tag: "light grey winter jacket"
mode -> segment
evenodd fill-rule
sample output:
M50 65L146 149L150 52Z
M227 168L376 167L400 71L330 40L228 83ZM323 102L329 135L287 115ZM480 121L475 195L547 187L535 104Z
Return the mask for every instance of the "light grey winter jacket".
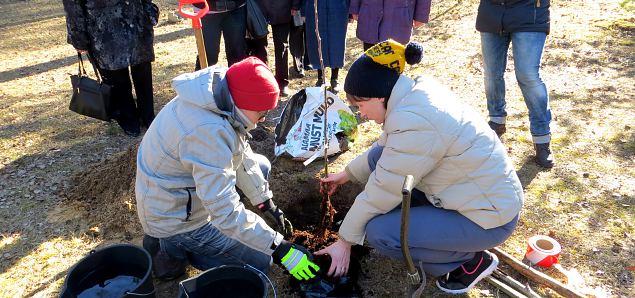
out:
M364 191L359 194L345 218L339 230L340 237L350 242L362 244L365 234L365 227L369 220L378 215L384 214L398 206L402 202L401 189L405 175L413 175L416 188L424 192L435 207L457 211L485 229L499 227L509 222L520 212L523 201L522 186L501 143L480 114L458 101L453 93L434 79L419 76L416 81L402 75L395 84L388 102L383 132L373 146L385 146L377 163L375 171L371 172L368 163L368 153L370 149L349 163L345 169L351 180L366 184Z
M254 205L270 199L272 194L247 142L247 128L253 125L244 117L239 116L239 110L235 107L224 77L226 69L211 67L197 72L180 75L171 82L177 94L159 113L145 135L140 145L137 158L136 195L138 215L145 233L153 237L162 238L197 229L208 222L208 216L212 224L226 235L241 242L250 247L268 254L272 254L271 245L280 243L282 236L269 227L264 220L244 207L235 189L239 187ZM187 215L187 204L191 197L191 215Z

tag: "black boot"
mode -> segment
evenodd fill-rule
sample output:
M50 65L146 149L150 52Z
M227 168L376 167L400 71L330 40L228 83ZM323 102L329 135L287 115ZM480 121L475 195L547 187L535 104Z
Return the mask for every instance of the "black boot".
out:
M550 143L545 143L541 144L534 144L535 149L536 153L536 163L540 166L544 168L552 168L554 164L554 160L550 150Z
M338 76L339 68L334 68L336 69L332 69L331 77L330 82L330 91L333 93L337 94L341 89L338 80Z
M177 278L184 274L186 270L187 262L171 257L160 249L160 239L152 237L148 235L144 235L143 240L143 248L148 251L152 258L154 275L157 279L166 280L172 280Z
M506 126L505 124L501 124L491 121L489 121L488 124L492 130L496 133L499 138L506 132Z
M324 83L324 76L323 71L322 69L318 69L317 71L317 75L318 77L315 86L318 87L322 86Z

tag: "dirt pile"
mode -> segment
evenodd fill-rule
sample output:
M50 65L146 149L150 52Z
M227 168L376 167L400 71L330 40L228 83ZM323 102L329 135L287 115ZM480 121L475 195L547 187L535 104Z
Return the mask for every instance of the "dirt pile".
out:
M87 219L91 224L99 227L99 233L105 237L112 238L124 238L129 241L135 236L139 236L141 229L136 213L134 190L136 167L136 156L138 145L133 145L120 154L103 162L91 166L83 172L78 173L73 176L71 186L63 191L62 195L72 202L81 204L87 212Z

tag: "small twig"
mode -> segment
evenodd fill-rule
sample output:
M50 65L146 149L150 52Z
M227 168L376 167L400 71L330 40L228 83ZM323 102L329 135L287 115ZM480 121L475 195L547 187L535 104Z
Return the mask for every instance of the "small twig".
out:
M547 286L566 298L585 298L585 296L572 289L560 282L539 271L538 271L519 261L510 255L498 248L494 248L490 250L497 255L502 260L508 264L518 272L532 280L540 284Z
M534 298L542 298L530 288L528 284L523 284L510 276L499 270L498 270L493 273L493 276L500 280L500 281L505 283L521 293L529 297Z
M528 297L512 288L501 281L491 276L487 276L489 277L485 277L485 280L499 289L508 295L514 298L528 298Z

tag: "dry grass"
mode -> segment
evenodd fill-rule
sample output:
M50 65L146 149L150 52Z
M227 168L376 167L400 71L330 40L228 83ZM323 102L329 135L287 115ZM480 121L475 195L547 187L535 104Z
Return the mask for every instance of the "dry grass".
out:
M542 75L550 90L552 110L556 117L553 144L558 164L550 172L533 165L526 108L514 80L511 60L507 74L509 118L508 131L503 140L516 167L526 192L525 208L519 228L502 248L522 259L527 237L536 234L551 234L564 246L561 262L565 268L576 269L586 282L577 289L597 296L632 297L635 253L635 89L633 82L635 74L635 18L615 1L552 0L552 32L548 38L543 61ZM87 215L90 208L83 204L64 201L58 191L68 187L73 174L117 158L139 140L126 137L114 126L81 117L67 110L70 89L68 75L76 71L74 51L65 41L65 25L61 3L41 0L6 0L0 2L0 157L0 297L53 297L58 292L68 268L94 247L115 242L139 242L140 230L131 235L106 233ZM426 49L423 63L407 70L408 74L427 73L435 76L454 90L464 102L486 114L482 83L482 73L479 37L474 28L476 0L435 3L432 23L420 30L416 39L424 43ZM155 31L157 60L154 64L155 96L159 108L172 97L171 78L193 68L195 45L188 22L166 24L166 13L175 7L175 1L160 0L163 23ZM374 290L371 296L394 297L402 275L398 263L372 254L364 265L369 274L382 277L366 281L365 288ZM363 127L361 137L351 150L332 161L331 170L339 170L352 158L371 143L380 128L367 122ZM354 36L354 26L349 26L347 63L361 53L361 45ZM293 80L290 86L294 91L314 83L316 75L310 72L307 78ZM503 296L494 290L483 286L470 292L472 297ZM173 288L173 284L157 284L160 289ZM316 174L320 166L314 163L309 170ZM438 296L439 292L429 288L428 296ZM545 289L538 290L549 297L555 294Z

